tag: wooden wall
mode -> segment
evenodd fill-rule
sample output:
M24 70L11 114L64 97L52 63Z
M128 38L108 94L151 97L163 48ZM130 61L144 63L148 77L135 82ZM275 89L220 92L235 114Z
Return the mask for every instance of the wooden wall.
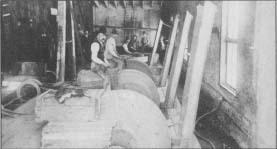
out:
M50 15L50 8L57 8L56 0L49 0L45 1L39 0L10 0L1 2L9 5L2 9L2 13L1 30L4 30L1 33L2 42L1 47L2 56L1 58L2 66L2 70L7 70L11 68L14 63L19 57L17 52L21 49L15 45L19 42L15 40L17 39L18 35L16 34L19 27L18 24L19 20L25 19L26 20L32 20L32 25L31 29L33 34L31 38L33 47L31 51L32 52L36 53L37 45L38 33L40 29L41 24L44 24L49 27L47 31L55 38L56 36L55 26L56 27L55 21L56 23L55 16ZM10 13L10 16L3 16L4 13Z
M117 44L121 44L124 40L126 37L130 37L132 35L137 35L139 42L143 32L144 30L148 35L149 36L151 45L153 45L160 18L160 9L155 7L151 8L151 7L146 8L136 7L129 7L125 8L119 5L117 8L113 7L107 7L100 5L102 6L97 7L93 7L93 24L94 26L93 31L97 30L100 26L107 26L107 34L111 33L112 29L115 28L119 34L119 38L117 42Z

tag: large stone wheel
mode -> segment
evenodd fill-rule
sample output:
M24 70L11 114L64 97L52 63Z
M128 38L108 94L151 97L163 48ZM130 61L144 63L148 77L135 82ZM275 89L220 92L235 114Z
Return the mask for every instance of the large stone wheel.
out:
M43 128L42 135L42 148L112 148L116 147L123 148L171 148L171 141L167 121L158 107L145 96L134 91L128 90L114 90L112 91L107 91L101 98L98 118L92 121L86 121L82 120L74 121L70 120L61 122L51 121ZM84 93L89 96L93 97L99 92L94 90L88 90ZM89 116L95 117L93 113ZM77 99L71 99L75 101ZM92 109L95 108L93 105Z
M144 73L140 71L132 69L125 69L121 71L120 71L118 75L117 85L113 88L116 89L128 89L139 92L140 93L146 96L159 106L160 102L160 99L157 87L156 86L152 79Z
M168 126L166 120L164 116L158 107L146 97L136 92L128 90L116 90L105 93L102 98L103 106L101 106L101 119L110 119L115 118L116 122L112 129L111 138L111 146L119 146L127 148L170 148L171 144Z
M149 76L155 83L155 80L153 76L153 74L150 68L149 67L149 66L142 62L135 60L127 60L126 63L126 67L124 68L129 69L134 69L142 72Z

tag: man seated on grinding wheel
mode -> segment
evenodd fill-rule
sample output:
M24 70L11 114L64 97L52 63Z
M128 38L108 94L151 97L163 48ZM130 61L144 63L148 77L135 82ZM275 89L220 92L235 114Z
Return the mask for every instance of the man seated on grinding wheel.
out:
M105 61L104 54L105 49L104 44L105 44L106 36L102 33L98 33L97 38L96 36L96 41L94 41L91 45L91 61L92 59L91 66L91 70L99 74L100 73L102 73L106 70L104 69L110 65Z
M116 40L118 35L115 29L114 29L111 34L106 41L105 47L105 51L104 53L105 61L106 59L108 64L109 62L110 67L114 68L118 66L119 63L120 65L121 60L116 48Z

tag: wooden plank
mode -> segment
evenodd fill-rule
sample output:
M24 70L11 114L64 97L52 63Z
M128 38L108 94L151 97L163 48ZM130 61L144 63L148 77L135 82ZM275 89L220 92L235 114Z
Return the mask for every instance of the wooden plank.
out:
M175 40L177 32L177 29L179 21L179 15L176 15L174 21L173 27L170 39L169 46L166 52L165 60L163 69L162 74L161 81L160 85L163 86L167 85L166 84L167 79L169 70L172 57L174 45Z
M127 5L125 0L122 0L122 2L125 9Z
M167 109L166 112L168 114L171 108L172 110L174 107L174 102L176 95L176 93L180 76L183 63L183 58L185 50L186 44L187 44L188 36L191 24L193 17L187 10L186 15L186 17L184 21L184 25L183 25L180 43L178 50L174 53L174 57L171 71L168 85L166 94L165 107ZM170 115L166 115L168 116Z
M76 51L75 47L76 49L75 33L75 21L76 23L74 15L73 3L74 2L70 1L70 6L71 22L71 26L72 42L72 58L73 62L72 63L73 70L72 74L73 72L73 77L75 81L77 75L76 72Z
M66 1L58 1L58 13L57 17L58 29L58 41L57 58L57 67L56 72L57 76L56 77L57 81L64 81L65 69L65 57L66 47L65 49L66 43Z
M188 148L192 146L192 139L194 130L199 98L200 89L201 87L202 79L205 63L206 58L209 46L212 29L214 23L214 19L216 11L216 7L213 3L209 1L205 1L203 6L198 6L197 13L197 17L195 25L196 25L193 35L192 46L192 52L188 67L185 86L184 85L184 90L182 100L182 104L181 121L182 125L181 132L181 147ZM203 7L203 11L198 11Z
M97 0L93 0L93 4L94 3L96 7L99 7L99 2Z
M113 0L113 2L116 9L118 5L118 4L117 0Z
M157 50L158 45L160 37L162 27L163 23L163 21L161 20L159 21L158 30L157 31L155 40L153 49L151 58L150 65L151 67L154 63L154 57Z
M133 9L134 7L134 0L130 0L132 7Z
M103 2L106 8L108 7L108 1L107 0L103 0Z

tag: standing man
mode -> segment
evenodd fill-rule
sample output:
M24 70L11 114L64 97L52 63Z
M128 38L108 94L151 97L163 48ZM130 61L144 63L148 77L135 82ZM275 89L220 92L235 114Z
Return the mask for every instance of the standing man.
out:
M143 33L141 40L141 48L142 52L150 51L149 50L150 46L149 45L149 38L146 32L144 30Z

